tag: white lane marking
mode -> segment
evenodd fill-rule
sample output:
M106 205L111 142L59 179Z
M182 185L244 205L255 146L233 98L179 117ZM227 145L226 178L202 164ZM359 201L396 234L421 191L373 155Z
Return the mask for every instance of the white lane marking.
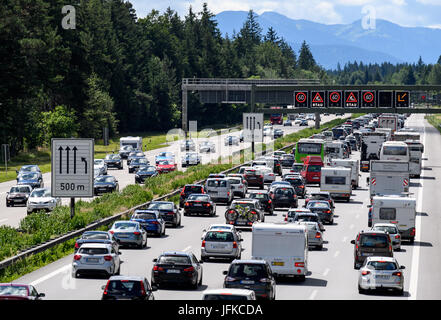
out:
M314 300L316 295L317 295L317 290L314 290L311 295L310 294L309 300Z
M190 250L191 248L191 246L189 246L184 249L182 250L185 252Z
M2 219L1 218L0 223L2 223L8 220L9 219Z
M334 258L338 257L338 256L340 253L340 251L336 251L334 255Z
M419 271L420 242L421 238L421 215L417 215L415 223L416 235L415 239L417 243L414 243L412 258L411 267L411 273L409 289L409 300L416 300L417 296L417 292ZM419 179L421 186L418 192L417 208L417 212L422 212L423 201L423 197L424 179ZM423 145L425 145L426 137L426 129L424 124L423 129ZM424 167L424 160L422 160L421 167ZM423 177L425 172L422 170L421 177Z
M31 285L35 286L42 282L43 282L55 276L60 273L64 272L71 268L71 264L67 265L66 265L58 269L53 272L46 275L30 283Z
M323 276L327 276L330 271L330 269L328 268L324 271Z
M342 240L342 242L346 242L347 238L346 235Z

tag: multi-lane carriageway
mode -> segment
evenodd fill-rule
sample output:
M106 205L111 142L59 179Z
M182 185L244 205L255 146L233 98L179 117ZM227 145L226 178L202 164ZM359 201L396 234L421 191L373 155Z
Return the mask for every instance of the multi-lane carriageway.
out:
M360 189L354 191L350 203L337 202L335 210L336 217L334 225L326 227L325 238L326 242L322 251L309 251L309 268L311 273L303 283L293 282L277 283L276 299L310 300L343 299L441 299L441 274L437 268L441 264L440 243L440 232L441 222L439 209L440 205L439 193L441 177L441 150L435 146L441 145L441 134L426 122L423 115L411 115L405 124L421 132L425 147L422 178L411 180L410 190L417 199L417 234L413 245L403 243L401 252L393 253L401 265L405 265L405 294L401 297L389 294L376 294L360 295L357 289L358 271L353 269L353 246L350 242L359 230L367 227L367 218L368 190L366 184L367 173L362 173ZM121 249L123 262L121 271L122 275L143 275L150 279L153 259L158 257L161 252L172 250L189 250L200 256L201 235L203 229L214 223L224 223L225 206L217 205L217 217L183 217L182 227L178 229L167 229L167 236L163 238L149 238L148 248L142 250L136 249ZM72 279L71 274L72 254L15 281L36 285L37 291L46 293L46 299L75 300L84 299L89 300L100 299L102 293L101 286L106 283L106 279L92 278ZM229 262L218 261L203 263L203 285L197 290L178 288L161 289L155 293L155 298L162 300L194 299L199 301L202 290L222 287L223 279L222 271L228 268ZM243 231L243 246L242 259L251 258L251 232ZM266 216L266 222L281 221L284 210L280 210L273 216ZM359 152L353 152L352 157L359 158ZM309 191L319 189L311 186ZM303 205L304 200L300 200L298 204Z

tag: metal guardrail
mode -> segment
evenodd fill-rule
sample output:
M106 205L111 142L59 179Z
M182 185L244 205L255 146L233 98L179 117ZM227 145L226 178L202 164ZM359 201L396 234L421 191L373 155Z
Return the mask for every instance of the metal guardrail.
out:
M93 223L81 229L70 232L40 245L26 249L14 256L0 262L0 270L1 270L32 255L42 252L55 246L75 238L79 236L86 231L93 230L104 225L107 225L121 218L122 216L130 214L136 210L147 206L151 201L141 204L129 209L112 216ZM180 193L181 189L177 189L172 192L152 200L153 201L159 201L170 198ZM227 174L235 170L252 162L253 161L248 161L248 162L238 165L222 172L223 174ZM277 150L269 150L267 152L281 151L293 147L296 143L292 143ZM267 150L265 150L260 153L256 154L256 156L261 156L266 154ZM203 183L207 180L206 179L195 182L197 184Z

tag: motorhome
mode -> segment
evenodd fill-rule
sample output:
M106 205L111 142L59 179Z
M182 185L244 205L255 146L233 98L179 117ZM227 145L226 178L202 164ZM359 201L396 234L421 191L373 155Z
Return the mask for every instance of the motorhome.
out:
M372 160L370 164L371 167L369 181L369 192L371 200L376 195L395 195L409 192L409 162L401 162L390 160Z
M121 137L120 140L120 148L124 147L125 146L130 146L135 150L141 150L141 152L143 147L142 142L142 137L135 137L130 136L126 137Z
M382 144L386 141L386 134L381 132L363 132L362 135L361 151L360 160L360 170L364 172L369 171L370 167L370 160L380 160L380 152Z
M409 148L407 144L405 142L399 141L386 141L388 142L384 142L381 148L380 155L380 160L390 160L402 162L409 162L410 160Z
M325 153L328 157L328 159L343 159L344 157L344 151L343 142L339 141L332 141L330 142L326 142L325 149Z
M329 192L333 199L340 199L342 198L349 202L351 197L352 189L351 168L339 167L323 167L321 173L320 192Z
M360 175L359 170L360 166L359 165L359 160L353 159L331 159L330 164L331 167L342 167L351 168L351 176L352 188L356 190L359 186L359 179Z

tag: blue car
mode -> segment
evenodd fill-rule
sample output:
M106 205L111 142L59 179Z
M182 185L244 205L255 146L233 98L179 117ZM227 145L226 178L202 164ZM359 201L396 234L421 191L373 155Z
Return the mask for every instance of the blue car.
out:
M159 211L153 210L136 210L131 218L131 221L135 221L140 223L141 227L148 233L154 233L159 237L165 235L165 230L166 226L165 222L161 217Z
M43 182L41 178L40 180L38 173L36 172L27 172L29 173L24 173L20 174L17 178L17 185L28 185L32 187L33 189L36 188L42 188L43 186Z

